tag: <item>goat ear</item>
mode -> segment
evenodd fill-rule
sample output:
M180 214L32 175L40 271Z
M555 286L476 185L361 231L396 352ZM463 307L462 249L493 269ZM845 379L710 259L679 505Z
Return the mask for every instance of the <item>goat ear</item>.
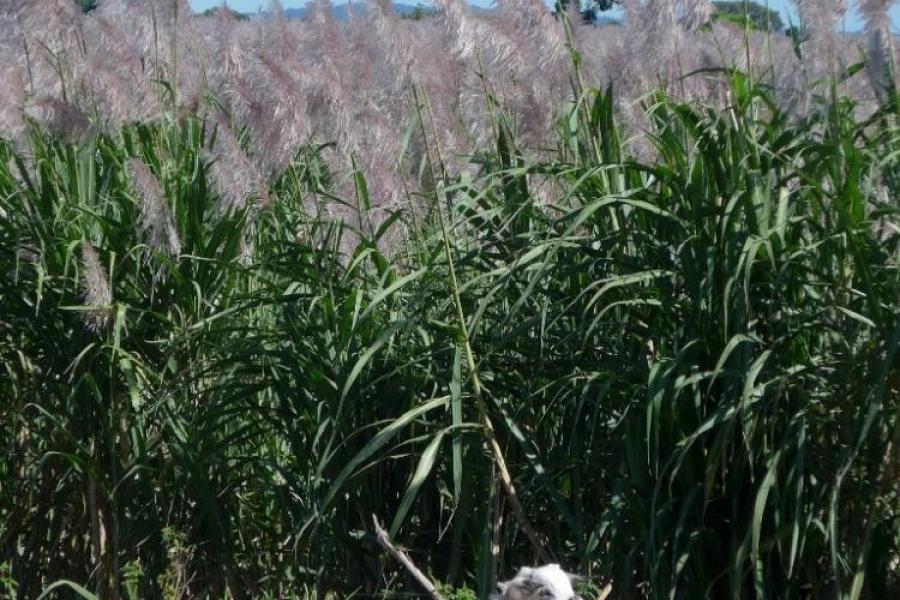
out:
M522 578L528 578L532 576L535 570L530 567L524 566L519 568L520 569L516 577L517 579Z
M506 593L507 590L509 586L509 582L499 582L495 585L497 585L497 589L501 595Z

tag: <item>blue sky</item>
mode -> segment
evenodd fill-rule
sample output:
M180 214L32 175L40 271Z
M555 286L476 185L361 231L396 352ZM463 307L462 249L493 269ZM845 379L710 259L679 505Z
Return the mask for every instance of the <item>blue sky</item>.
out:
M268 5L268 0L229 0L228 4L234 9L244 12L253 12ZM795 24L797 20L796 13L793 3L788 0L768 0L769 7L780 10L785 17L785 23L790 18ZM194 10L201 10L222 4L222 0L189 0ZM844 26L848 31L861 29L861 22L858 16L851 13L845 21ZM895 6L891 11L894 29L900 29L900 6ZM283 5L287 8L302 6L306 4L306 0L282 0ZM473 4L484 6L491 4L490 0L471 0ZM416 4L418 0L396 0L403 3ZM848 3L852 8L856 3L851 1ZM343 0L331 0L337 4ZM423 4L429 4L426 0ZM761 0L765 4L766 0Z

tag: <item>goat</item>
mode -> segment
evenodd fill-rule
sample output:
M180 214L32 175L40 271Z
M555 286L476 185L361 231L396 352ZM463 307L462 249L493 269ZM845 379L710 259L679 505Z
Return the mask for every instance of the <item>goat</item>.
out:
M498 593L493 596L493 600L582 600L576 595L572 584L578 578L566 572L557 564L550 564L535 568L522 567L514 578L505 582L497 582Z

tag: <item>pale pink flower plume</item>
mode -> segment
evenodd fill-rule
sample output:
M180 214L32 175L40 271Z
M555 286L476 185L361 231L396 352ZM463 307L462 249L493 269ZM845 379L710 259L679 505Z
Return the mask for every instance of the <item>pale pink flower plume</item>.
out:
M332 174L333 193L352 202L356 190L348 167L354 164L364 172L376 215L413 206L406 194L431 185L429 170L455 176L472 175L479 167L467 158L491 148L500 118L511 127L518 146L529 158L541 158L556 148L556 127L580 86L615 89L616 109L636 152L647 145L639 134L647 127L639 100L653 90L718 107L728 106L723 86L713 78L689 74L722 67L738 67L771 85L779 105L801 115L812 106L816 90L865 52L868 69L843 83L865 113L894 85L894 51L887 18L888 0L861 0L859 6L867 24L864 40L841 36L836 27L846 7L838 0L797 0L806 41L801 44L802 61L795 54L792 39L780 33L748 32L742 27L713 19L710 0L625 0L622 26L584 25L571 2L569 15L574 45L581 57L580 74L575 76L561 16L553 16L543 0L497 0L491 11L475 11L463 0L435 0L432 15L417 21L401 19L387 0L354 3L349 21L337 22L330 0L314 0L304 20L288 19L279 1L271 2L269 14L238 21L225 9L210 17L191 14L187 0L101 0L97 9L83 15L70 0L0 0L0 82L7 100L0 108L0 134L22 145L27 138L26 115L54 136L79 144L97 129L113 136L132 123L172 122L199 117L219 136L207 157L210 178L225 211L268 202L268 185L280 179L306 145L328 145L321 155ZM343 203L326 205L325 212L361 227L378 221ZM163 234L156 241L172 250L173 241Z
M139 159L133 158L127 161L126 168L131 185L140 199L140 205L139 224L146 236L148 245L156 251L176 258L181 253L181 243L172 213L166 201L162 187L156 177L145 163Z
M81 246L82 262L81 285L84 304L86 309L83 313L83 319L89 330L98 331L105 329L110 323L112 316L112 310L113 298L106 271L96 250L90 242L84 241Z

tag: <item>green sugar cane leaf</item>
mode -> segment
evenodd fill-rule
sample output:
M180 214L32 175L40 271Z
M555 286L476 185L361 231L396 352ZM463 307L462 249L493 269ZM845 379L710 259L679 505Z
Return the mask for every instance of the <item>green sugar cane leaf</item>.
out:
M645 306L657 308L661 307L662 303L658 300L653 298L644 299L640 298L624 300L613 302L605 306L598 313L591 321L585 329L583 336L586 340L602 322L603 317L609 312L619 307L636 306Z
M393 225L402 219L403 213L399 211L389 211L389 217L383 221L375 232L372 243L377 245L377 242L381 240L390 230Z
M696 534L695 530L689 528L688 522L692 515L692 510L700 497L701 488L695 487L687 495L681 509L671 537L673 548L672 554L674 562L673 567L673 573L676 579L680 576L683 571L690 553L691 537ZM685 547L683 551L679 547L684 539L684 545Z
M432 470L439 452L446 430L441 430L434 437L422 454L399 507L390 526L389 532L391 537L395 537L404 521L414 501Z
M346 482L361 464L389 442L405 427L419 417L436 408L447 404L448 396L433 399L406 412L376 434L343 468L334 481L328 491L323 502L323 509L328 507Z
M55 590L65 586L86 600L98 600L98 597L93 594L80 585L70 580L60 580L55 582L46 588L36 600L41 600L49 595Z
M462 358L461 348L458 344L455 349L450 387L450 395L452 418L453 427L461 426L463 419L463 410L461 390L462 386L461 366ZM452 460L454 495L454 501L458 505L461 497L462 489L463 465L463 455L462 438L457 432L452 439Z
M579 229L591 216L604 207L620 205L642 210L649 213L671 220L681 225L684 225L684 221L672 213L646 201L624 197L607 197L591 203L574 212L574 218L572 222L563 234L565 236L571 235Z
M857 312L851 310L845 307L837 306L836 309L850 318L868 327L875 329L878 326L872 320Z
M387 287L383 289L375 295L366 307L356 322L357 326L365 321L368 316L386 299L399 290L408 284L425 275L428 271L424 268L423 270L415 271L402 277Z
M359 202L359 206L366 212L371 211L371 203L366 179L364 173L357 168L355 160L353 162L354 171L353 175L357 198Z
M799 419L798 427L799 431L793 469L796 483L793 496L794 505L798 507L802 506L802 500L804 492L805 475L806 437L806 416ZM788 577L792 576L796 565L801 535L801 515L798 514L792 521L791 544L788 565Z
M830 496L828 512L828 535L830 543L831 559L836 572L844 560L840 553L840 536L838 529L840 502L842 488L867 439L879 413L883 410L883 398L900 347L900 325L897 325L886 342L886 350L878 365L876 379L868 394L866 410L857 417L859 430L854 444L846 450L842 465L836 477ZM856 579L865 576L857 567L852 584L854 589L864 582Z
M777 211L776 212L776 222L774 228L774 232L779 236L782 246L785 242L787 233L788 220L791 214L791 208L789 201L791 197L791 193L785 188L781 188L779 191Z
M517 314L522 307L532 296L537 285L543 280L544 276L550 268L549 263L553 256L552 248L551 248L544 262L540 263L539 268L530 279L528 284L514 304L509 310L503 324L504 326L510 322L513 316ZM528 261L544 252L549 246L545 245L541 245L529 251L523 258L523 262Z
M135 372L131 358L128 354L123 352L119 358L119 367L122 374L128 391L132 409L136 412L140 410L141 406L141 392L142 386Z
M748 409L753 402L754 393L761 390L759 389L767 384L763 383L760 387L756 385L756 380L759 376L766 362L772 353L772 350L764 350L750 366L745 377L740 405L742 410Z
M528 438L505 409L501 407L501 412L508 430L521 448L522 452L532 469L539 484L547 489L555 506L569 527L573 530L577 530L575 518L569 507L564 501L561 493L550 477L540 458L539 452L533 443Z
M759 488L754 505L751 534L752 541L751 548L751 555L754 573L754 582L758 598L765 597L765 575L763 566L760 556L760 545L762 525L769 494L772 488L776 483L777 471L781 454L780 449L773 457L766 475Z
M852 600L858 600L861 598L864 587L865 579L865 569L859 569L854 575L854 577L852 581L849 599Z
M376 339L363 353L357 360L347 378L342 389L341 396L341 401L344 401L364 368L368 365L377 352L399 331L406 325L406 321L399 321L392 324L380 333Z
M673 273L667 270L657 269L613 277L608 280L589 300L586 305L585 310L590 308L599 301L604 294L613 289L626 286L645 283L659 279L672 277Z
M751 363L744 380L741 398L739 406L740 416L744 429L744 436L745 444L749 445L755 432L757 422L757 418L754 414L753 409L755 404L762 397L764 389L772 382L763 382L757 386L756 381L763 369L768 359L772 354L773 350L766 350Z
M711 392L712 387L719 376L722 372L729 358L735 349L742 343L748 343L757 344L759 340L744 334L737 334L731 338L718 359L707 389L707 395Z
M722 405L697 428L686 437L677 443L676 447L679 454L685 454L687 450L693 443L703 435L717 426L726 422L732 418L737 411L737 407L730 405Z

